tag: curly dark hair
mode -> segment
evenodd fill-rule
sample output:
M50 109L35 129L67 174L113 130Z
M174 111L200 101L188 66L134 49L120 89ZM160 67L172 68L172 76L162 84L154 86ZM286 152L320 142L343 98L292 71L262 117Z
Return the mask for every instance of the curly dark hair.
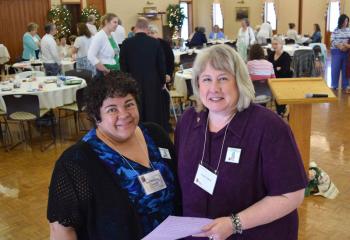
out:
M96 122L101 121L100 110L103 104L104 100L110 97L124 97L130 94L133 96L139 106L138 96L139 92L137 82L132 78L130 74L119 72L110 72L108 75L96 77L89 83L85 92L86 111L89 116L90 121L96 126Z
M253 44L255 45L252 45L249 51L249 60L257 60L264 59L265 57L264 51L262 47L258 44Z

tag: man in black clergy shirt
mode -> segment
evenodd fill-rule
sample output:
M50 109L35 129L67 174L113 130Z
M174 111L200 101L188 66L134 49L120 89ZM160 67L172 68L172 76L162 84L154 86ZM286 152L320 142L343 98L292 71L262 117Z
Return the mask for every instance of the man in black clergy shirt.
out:
M147 35L148 31L148 20L140 16L137 21L135 27L135 36L127 39L123 42L120 53L120 62L121 70L131 74L134 79L138 82L141 91L140 102L140 120L143 122L154 122L163 125L164 121L162 111L162 104L164 104L161 99L161 91L165 84L166 68L164 54L161 46L158 40Z

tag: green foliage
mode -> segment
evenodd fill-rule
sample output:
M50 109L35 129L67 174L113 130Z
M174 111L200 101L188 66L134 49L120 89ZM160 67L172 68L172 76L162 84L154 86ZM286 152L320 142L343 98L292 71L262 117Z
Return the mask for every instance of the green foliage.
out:
M99 25L101 16L98 10L92 6L87 6L89 7L84 8L81 13L80 20L83 22L87 22L88 16L93 15L94 15L96 19L96 23L94 24Z
M308 184L305 190L305 196L309 196L316 192L318 192L318 189L319 179L321 175L321 172L319 168L315 167L311 167L310 166L309 171L312 171L312 178L310 179L309 180Z
M169 27L174 31L176 31L180 30L183 24L184 18L185 20L185 15L181 6L180 8L180 4L170 4L167 9L167 19Z
M72 19L71 14L68 9L67 9L62 6L58 6L49 10L48 15L48 20L56 25L57 29L57 37L61 37L63 36L68 37L71 33L70 29L71 27L71 23Z

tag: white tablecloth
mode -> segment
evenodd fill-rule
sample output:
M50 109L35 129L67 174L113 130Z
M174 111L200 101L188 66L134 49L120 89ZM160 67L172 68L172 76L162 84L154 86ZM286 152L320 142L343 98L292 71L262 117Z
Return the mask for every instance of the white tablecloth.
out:
M283 46L283 50L289 54L291 56L293 56L295 51L298 50L312 50L312 48L307 46L301 46L296 44L293 44L289 45L285 45ZM271 44L266 45L268 46L264 46L264 48L270 48L271 50Z
M188 53L198 53L202 50L201 49L197 49L193 48L195 49L187 49L183 50L179 49L173 49L173 51L175 58L175 63L179 63L180 61L180 55ZM217 40L209 40L208 43L217 44L222 44L230 42L233 42L233 40L225 39L219 39Z
M4 64L9 61L10 57L8 50L3 44L0 44L0 64Z
M68 104L75 102L76 98L76 92L78 89L86 87L86 82L82 79L82 83L77 85L63 85L58 88L56 83L44 83L45 80L51 79L55 79L57 77L37 77L37 80L32 82L22 82L20 88L16 89L13 88L13 83L9 83L4 84L3 81L0 85L0 109L6 111L5 103L2 96L12 94L27 94L38 95L39 99L40 108L51 109ZM38 90L39 82L44 84L43 90ZM10 91L2 91L3 88L9 88L9 87L13 89ZM74 77L74 79L81 79L81 78Z
M173 49L173 52L175 57L174 62L176 63L180 63L180 55L187 54L187 53L191 54L194 53L198 53L202 50L200 49L187 49L183 51L179 49Z
M177 92L181 94L185 97L187 97L187 92L186 79L191 79L192 77L192 69L186 69L182 72L179 71L175 73L174 84L174 86Z
M74 69L74 63L76 62L71 59L67 58L68 59L64 59L61 61L61 65L63 73L64 73L67 71ZM24 62L19 62L12 65L12 67L20 69L32 69L31 62L29 61L22 61ZM32 62L36 64L42 64L44 63L40 60L36 60Z
M208 43L215 44L222 44L229 43L229 42L233 43L233 40L225 39L221 39L213 40L209 39L208 42Z

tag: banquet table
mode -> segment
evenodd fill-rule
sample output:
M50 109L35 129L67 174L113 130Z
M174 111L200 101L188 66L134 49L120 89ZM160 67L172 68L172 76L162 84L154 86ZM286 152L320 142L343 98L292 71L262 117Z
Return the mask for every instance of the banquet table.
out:
M181 48L179 49L173 49L173 51L175 58L175 63L180 63L180 55L181 55L189 53L189 54L194 53L198 53L204 48L199 49L195 48L194 49L190 49L184 48L186 49ZM210 40L209 39L208 44L219 44L232 43L235 41L228 39L220 39L216 40Z
M10 56L7 47L2 44L0 44L0 65L4 64L10 60Z
M283 47L283 51L287 52L290 56L293 56L295 51L300 50L312 50L312 48L308 46L301 46L297 44L292 44L288 45L284 45ZM272 49L271 44L269 44L265 46L262 48L268 49L266 48Z
M175 57L174 60L175 63L180 63L180 56L184 54L187 54L198 53L202 50L200 49L184 49L186 50L178 49L173 49L174 57Z
M57 86L57 77L53 76L47 76L43 77L36 77L36 81L28 81L31 79L18 79L11 81L4 81L0 83L0 109L6 112L6 107L2 96L6 95L15 94L26 94L37 95L39 99L40 108L44 109L51 109L75 102L76 98L76 92L78 89L86 87L86 83L84 79L79 78L75 77L65 77L69 80L81 80L81 84L67 85ZM14 88L15 82L20 82L20 88ZM41 84L42 88L39 88Z
M39 66L44 64L43 63L42 60L38 59L39 60L29 61L24 61L13 64L12 67L19 69L33 69L33 65ZM64 73L67 71L74 69L74 65L75 61L74 61L70 58L66 58L62 60L61 61L61 65L63 73Z
M233 40L227 39L214 39L216 40L212 39L209 39L208 42L210 44L222 44L229 43L233 43Z
M186 79L191 79L192 77L192 69L190 68L191 69L186 69L182 71L177 71L175 74L174 82L174 86L177 92L181 94L185 97L187 97L188 96L186 83Z

